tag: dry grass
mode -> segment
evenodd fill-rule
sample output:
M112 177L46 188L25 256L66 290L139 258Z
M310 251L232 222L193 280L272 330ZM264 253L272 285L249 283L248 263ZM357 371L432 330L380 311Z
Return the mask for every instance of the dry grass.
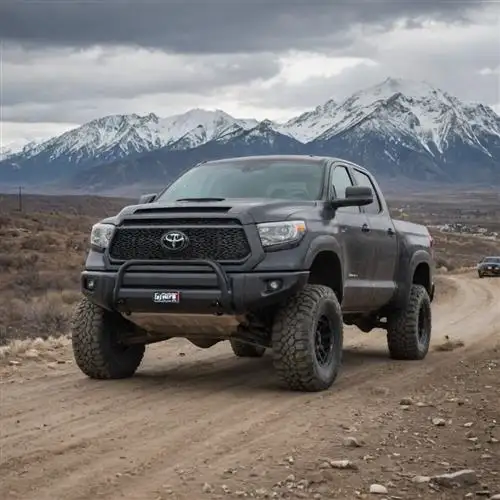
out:
M15 339L7 344L0 347L0 360L5 359L17 358L26 359L37 359L42 358L47 361L53 360L55 361L61 358L60 354L64 352L70 343L69 335L58 335L60 336L44 338L38 337L31 339L27 339L23 340ZM10 361L13 365L17 364L15 360Z
M500 234L500 195L492 190L484 192L465 192L419 193L405 199L392 198L388 201L394 217L431 226L455 223L460 223L470 226L480 226L490 231L494 231ZM461 272L472 269L483 256L490 254L500 254L500 241L487 240L472 236L440 232L438 229L431 228L430 230L435 240L436 246L436 266L447 272Z
M10 195L0 195L0 346L6 346L14 340L21 341L12 348L29 352L31 343L66 335L73 306L80 296L79 287L79 277L88 248L88 239L91 226L99 219L116 213L124 206L135 201L122 199L75 196L24 196L24 213L17 211L17 197ZM394 209L404 205L408 220L433 224L462 221L464 217L473 218L473 222L500 226L500 205L497 200L486 199L482 194L467 200L467 211L461 198L457 200L446 198L441 202L423 200L419 196L415 202L391 200L390 205ZM434 232L437 262L441 272L458 272L472 268L485 253L500 253L497 243L472 237Z
M24 214L17 211L17 197L2 195L0 201L0 345L7 346L12 340L47 339L67 334L72 310L75 303L80 298L79 277L87 253L90 228L98 219L115 213L131 201L91 197L60 197L26 196L24 202Z

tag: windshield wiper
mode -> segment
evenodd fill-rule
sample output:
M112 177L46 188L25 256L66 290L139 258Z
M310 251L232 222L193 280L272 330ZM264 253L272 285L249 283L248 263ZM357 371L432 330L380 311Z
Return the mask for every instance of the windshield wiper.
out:
M185 198L177 199L176 202L185 201L195 201L204 202L219 201L223 201L226 199L224 198L212 198L209 197L205 198Z

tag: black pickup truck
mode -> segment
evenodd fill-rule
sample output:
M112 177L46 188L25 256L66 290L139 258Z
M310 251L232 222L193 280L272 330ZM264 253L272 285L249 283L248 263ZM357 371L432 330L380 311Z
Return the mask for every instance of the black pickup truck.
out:
M431 334L431 303L434 294L432 238L425 226L392 219L378 184L366 169L345 160L325 157L276 155L223 159L197 164L158 194L142 196L138 205L127 206L118 214L92 226L91 247L81 276L83 296L76 310L72 328L72 346L77 365L87 376L103 380L131 377L141 363L147 344L182 336L203 349L228 339L235 355L242 357L260 357L270 348L278 377L290 390L319 391L331 387L341 367L344 324L355 325L366 333L375 328L386 329L389 352L393 359L421 360L427 355Z

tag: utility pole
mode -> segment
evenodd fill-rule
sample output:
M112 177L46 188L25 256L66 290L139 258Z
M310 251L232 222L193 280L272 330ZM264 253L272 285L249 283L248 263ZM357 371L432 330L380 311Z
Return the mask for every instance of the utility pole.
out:
M21 212L22 214L23 208L22 190L22 186L19 186L18 191L18 200L19 212Z

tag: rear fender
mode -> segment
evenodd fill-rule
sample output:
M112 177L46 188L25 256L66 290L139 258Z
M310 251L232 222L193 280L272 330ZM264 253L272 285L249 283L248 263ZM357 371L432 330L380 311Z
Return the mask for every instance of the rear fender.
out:
M433 301L435 289L433 281L433 271L432 260L429 252L423 249L418 250L408 259L404 259L405 249L402 249L402 254L400 258L400 265L398 270L397 283L397 292L390 306L392 308L405 308L409 299L411 286L414 282L414 278L417 267L421 264L427 264L429 270L427 290L431 299Z

